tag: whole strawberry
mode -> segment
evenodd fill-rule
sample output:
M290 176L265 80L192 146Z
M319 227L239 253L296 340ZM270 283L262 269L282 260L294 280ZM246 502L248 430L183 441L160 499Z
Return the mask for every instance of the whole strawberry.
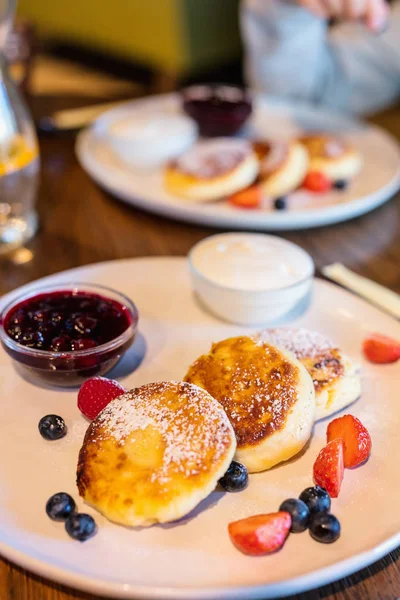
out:
M127 390L120 384L114 380L107 379L103 377L93 377L82 384L78 393L78 407L85 416L91 420L95 419L100 412L114 399L122 395Z
M326 489L329 494L332 498L338 497L344 473L344 458L343 454L344 450L342 439L334 439L327 444L319 453L315 462L313 470L314 478L315 483L321 487Z
M382 334L374 333L366 338L363 343L363 351L366 358L371 362L381 364L393 363L400 359L400 342Z

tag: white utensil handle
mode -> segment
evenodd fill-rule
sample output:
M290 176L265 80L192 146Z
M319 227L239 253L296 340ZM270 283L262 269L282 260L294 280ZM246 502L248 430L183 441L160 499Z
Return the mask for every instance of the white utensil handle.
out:
M400 296L394 292L375 282L369 279L356 274L340 263L336 263L322 268L322 273L327 277L349 289L395 316L400 319Z
M52 121L54 126L58 129L75 129L83 127L88 124L89 124L106 111L123 103L121 102L110 102L103 104L64 110L56 112L52 115Z

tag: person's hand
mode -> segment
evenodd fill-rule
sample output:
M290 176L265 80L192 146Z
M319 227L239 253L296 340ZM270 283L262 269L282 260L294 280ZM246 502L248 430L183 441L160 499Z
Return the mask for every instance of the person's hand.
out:
M297 0L298 3L318 16L328 19L333 18L344 20L363 21L369 29L375 32L378 32L385 28L387 22L389 10L386 0Z

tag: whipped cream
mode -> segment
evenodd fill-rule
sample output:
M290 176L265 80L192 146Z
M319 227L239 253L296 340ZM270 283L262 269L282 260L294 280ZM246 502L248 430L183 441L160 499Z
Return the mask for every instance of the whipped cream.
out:
M220 235L212 236L199 243L192 251L190 257L192 265L198 273L216 284L232 289L247 291L258 291L275 290L292 285L312 276L314 268L312 259L304 250L292 243L278 237L262 234L240 233L229 233Z

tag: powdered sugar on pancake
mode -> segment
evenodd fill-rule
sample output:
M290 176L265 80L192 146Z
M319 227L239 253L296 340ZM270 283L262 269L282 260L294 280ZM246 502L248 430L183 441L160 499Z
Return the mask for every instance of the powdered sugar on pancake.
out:
M205 391L191 384L174 382L163 382L149 384L130 391L114 400L101 412L94 422L94 426L97 431L96 440L113 438L119 445L124 446L132 433L138 430L144 430L149 427L154 428L161 437L163 446L163 458L161 467L152 473L152 480L164 480L170 470L178 471L187 477L192 476L218 462L231 447L234 435L222 406Z
M269 343L275 345L293 353L298 359L311 358L316 357L327 351L336 347L331 340L317 332L312 331L305 329L277 328L275 329L267 329L256 334L255 339L260 343Z
M240 140L227 138L219 138L214 140L201 141L174 162L174 167L181 172L200 179L209 179L223 175L233 170L247 158L253 152L250 143L244 140Z

